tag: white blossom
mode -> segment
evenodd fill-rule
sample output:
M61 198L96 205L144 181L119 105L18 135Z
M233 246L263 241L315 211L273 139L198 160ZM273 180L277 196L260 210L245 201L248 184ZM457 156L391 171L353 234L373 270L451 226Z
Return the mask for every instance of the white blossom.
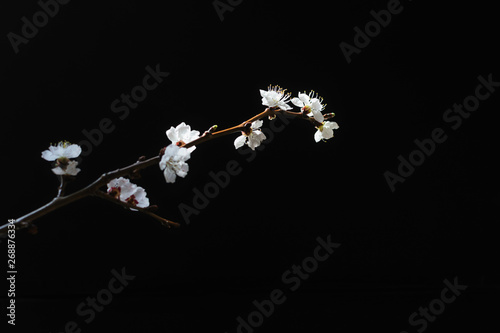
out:
M262 127L263 121L261 120L257 120L252 123L249 130L249 133L242 132L242 135L236 138L234 142L235 148L237 149L241 147L246 143L254 151L256 147L260 146L261 142L265 140L266 138L265 134L260 130L261 125Z
M146 193L145 189L135 184L130 182L130 180L122 177L120 177L110 181L107 185L108 189L108 193L115 195L120 201L130 204L128 205L136 206L142 208L148 207L150 203ZM134 210L133 207L129 209Z
M82 169L75 167L78 165L78 161L69 161L65 167L62 164L52 169L53 173L57 175L63 175L76 176L81 170Z
M290 93L285 93L286 90L283 89L278 86L269 86L267 91L265 90L259 90L262 98L262 105L270 107L278 107L282 110L289 110L293 108L288 105L289 101Z
M170 145L166 147L165 151L159 163L160 169L164 171L164 175L167 183L174 183L177 176L184 178L187 174L189 170L189 166L186 162L190 157L190 153L188 149L179 147L174 144L170 144Z
M47 150L43 151L41 157L48 161L54 161L58 159L66 159L75 158L79 156L82 150L80 146L76 144L72 144L66 141L62 141L55 145L51 145Z
M187 143L199 138L200 132L195 130L191 130L191 127L183 122L176 127L172 127L168 130L166 132L167 137L170 139L173 144L174 144L180 141ZM191 146L193 147L187 148L189 152L195 151L196 147L195 146Z
M314 91L311 91L308 95L304 93L298 93L298 97L292 98L291 102L296 106L301 108L301 110L305 111L310 116L314 117L315 120L321 123L324 121L324 117L321 112L323 111L326 105L322 104L323 98L314 95Z
M317 131L314 136L315 141L318 142L321 140L327 140L333 137L334 135L333 129L334 130L335 130L339 128L338 124L335 122L328 121L321 123L323 124L317 127Z

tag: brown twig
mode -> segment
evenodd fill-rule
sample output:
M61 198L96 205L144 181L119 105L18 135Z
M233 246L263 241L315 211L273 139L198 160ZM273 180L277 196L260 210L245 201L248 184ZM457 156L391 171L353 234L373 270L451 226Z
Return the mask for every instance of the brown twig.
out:
M154 213L149 208L144 208L135 206L128 203L115 198L104 192L97 190L92 194L102 199L107 200L113 203L123 207L126 209L131 210L135 209L135 210L151 217L158 221L163 225L169 227L177 227L181 226L177 223L164 218Z
M110 180L124 176L130 176L135 174L140 170L158 164L161 158L161 155L146 160L143 156L135 163L120 169L102 174L99 178L89 185L78 191L68 195L63 195L67 179L61 176L61 183L58 189L58 194L53 200L41 207L17 219L14 223L18 229L26 228L30 226L33 221L53 211L83 198L91 196L96 196L130 208L130 206L105 194L99 189L107 184ZM307 119L317 126L322 124L309 117L303 112L295 112L285 111L275 108L269 108L238 125L216 132L212 132L213 127L207 131L199 138L187 143L182 142L178 143L180 147L188 148L205 142L214 139L245 130L251 123L267 116L273 118L277 112L282 112L297 117ZM154 218L163 224L168 226L178 227L178 224L163 218L157 215L145 208L133 207L139 211ZM0 234L7 234L8 224L0 226Z
M20 229L28 227L34 220L47 214L57 209L65 206L76 201L89 196L95 195L99 189L101 187L107 184L110 180L133 173L134 171L143 169L158 163L161 157L157 156L144 161L139 161L126 167L109 172L102 175L95 181L81 190L66 196L58 196L48 203L41 207L17 219L14 224ZM0 226L0 234L7 232L8 224Z

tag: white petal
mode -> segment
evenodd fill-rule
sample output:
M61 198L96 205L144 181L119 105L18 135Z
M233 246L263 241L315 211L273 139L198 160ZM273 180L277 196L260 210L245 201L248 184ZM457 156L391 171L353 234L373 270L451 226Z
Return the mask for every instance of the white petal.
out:
M50 150L45 150L44 152L43 150L41 157L44 159L48 161L53 161L57 159L58 157Z
M137 185L134 184L129 182L124 184L120 187L120 200L123 201L124 201L135 193L137 189Z
M315 120L321 123L323 123L324 119L324 117L320 111L312 110L312 113Z
M169 157L164 154L161 159L159 163L159 168L162 170L164 170L166 167L167 162Z
M177 153L177 158L178 156L181 161L187 161L190 157L190 151L186 148L179 148L178 152Z
M200 132L195 130L191 131L190 131L188 138L186 138L187 142L185 143L190 142L194 140L199 138L200 134Z
M80 146L76 144L72 144L65 148L64 153L63 153L65 157L70 158L75 158L79 156L82 150Z
M134 192L135 199L139 203L135 204L139 207L144 208L149 206L149 199L147 198L147 194L143 187L138 187L135 193Z
M64 175L65 173L65 172L62 168L58 167L54 168L53 167L52 171L54 174L59 175Z
M166 167L164 171L164 176L166 180L167 183L174 183L176 179L176 174L170 167Z
M243 135L242 135L238 137L237 137L234 142L235 148L237 149L243 146L245 142L247 137Z
M295 97L291 99L291 102L296 106L301 108L304 107L304 104L299 98Z
M112 187L118 188L116 187L121 187L125 184L129 183L129 180L125 178L121 177L111 180L107 185L109 191Z
M298 98L302 101L304 105L309 105L310 103L310 99L308 95L304 93L299 93L298 96Z
M187 163L183 163L179 166L181 167L176 171L177 176L184 178L187 174L189 170L189 165Z
M333 137L334 135L333 130L330 128L324 126L323 128L322 135L324 139L329 139Z
M263 132L259 130L256 130L252 132L252 137L253 137L260 141L264 141L267 138Z
M173 143L175 143L179 141L179 137L178 137L176 129L173 127L170 128L170 129L166 131L166 134L169 140Z
M291 107L287 104L281 101L279 102L278 103L278 107L282 110L289 110L293 108Z
M189 138L189 135L191 131L191 129L189 125L187 125L183 122L177 126L176 130L181 141Z
M76 161L70 161L67 166L65 171L67 175L75 176L82 170L78 168L77 169L78 162Z
M319 100L315 98L315 100L314 98L311 104L311 108L312 106L313 111L321 111L325 108L324 107L320 102Z
M264 106L271 106L268 104L270 104L267 99L268 98L263 97L261 101Z
M256 120L258 121L254 121L251 125L251 128L254 129L260 129L258 128L262 127L263 124L263 120Z
M322 137L322 132L319 130L318 129L314 135L314 138L316 142L318 142L322 140L323 136Z
M180 147L179 147L174 144L170 144L170 145L166 147L164 154L164 156L171 157L176 156L178 153L180 149Z

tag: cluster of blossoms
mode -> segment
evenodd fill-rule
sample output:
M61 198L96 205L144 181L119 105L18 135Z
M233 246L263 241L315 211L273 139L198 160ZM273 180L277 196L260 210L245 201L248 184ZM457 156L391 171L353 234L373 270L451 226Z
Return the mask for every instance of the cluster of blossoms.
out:
M255 150L267 138L261 129L263 122L262 118L267 114L271 120L277 112L281 112L307 119L313 123L317 130L314 136L316 142L328 140L334 136L334 130L339 128L338 123L325 120L334 116L333 112L327 115L322 113L327 104L323 104L323 99L312 91L308 94L298 92L298 96L290 99L291 94L277 86L271 86L266 90L260 90L263 105L267 107L265 112L238 126L222 131L226 134L241 130L241 135L234 140L234 145L237 150L246 144L250 149ZM199 131L193 130L184 122L166 131L166 136L172 142L160 152L159 168L162 170L167 183L174 183L177 177L185 177L190 169L187 162L196 148L194 145L199 143L194 141L202 138ZM61 177L61 193L63 186L63 181L68 180L77 175L81 170L77 168L78 162L73 160L81 154L82 150L80 146L66 141L62 141L42 152L42 158L48 161L54 162L53 173ZM126 204L129 209L150 207L145 189L132 183L128 179L120 177L114 179L107 183L108 195ZM217 126L212 126L203 136L213 133ZM289 103L300 108L300 112L290 112L293 108Z
M313 92L315 91L311 91L308 96L306 93L299 93L297 97L293 98L291 101L294 105L301 108L301 111L305 112L308 116L314 118L320 125L317 126L317 131L314 136L315 141L318 142L322 140L328 140L334 136L333 130L340 128L337 123L329 121L325 121L322 112L325 108L327 104L322 104L323 99Z
M150 204L145 189L130 182L130 180L122 177L120 177L110 181L107 185L107 193L115 198L132 206L143 208L149 207ZM135 210L132 207L131 210Z
M308 94L304 93L299 93L297 97L290 99L291 94L285 90L277 86L269 86L268 90L260 90L263 105L272 108L278 109L284 112L293 109L289 104L290 102L294 105L300 108L302 113L315 121L317 131L314 136L316 142L328 140L334 136L334 130L340 128L336 122L326 121L322 112L325 108L327 104L323 104L323 99L312 91ZM163 172L167 183L171 183L175 182L177 176L184 177L187 175L189 168L187 162L196 146L186 148L179 147L200 137L200 132L194 130L188 125L182 123L175 127L171 127L166 133L172 144L165 148L164 153L159 164L160 168ZM236 149L240 148L245 144L254 151L266 138L261 129L263 122L262 120L257 120L248 125L235 140L234 145Z
M314 136L316 142L328 140L334 136L333 130L340 128L336 122L326 121L322 112L327 105L322 103L324 100L312 91L308 94L304 93L298 93L298 97L290 98L291 94L286 92L286 90L276 86L271 86L266 90L260 90L263 105L272 108L278 108L283 112L293 109L288 103L290 102L301 109L307 116L314 119L317 124L317 131ZM263 122L259 120L252 123L249 131L244 133L235 140L234 144L237 150L246 143L253 151L259 144L267 138L260 129Z
M49 146L47 150L43 151L41 157L48 161L55 161L55 166L52 170L54 174L61 176L76 176L82 169L77 168L78 162L72 159L76 158L81 154L82 150L80 146L76 144L72 144L67 141L62 141L57 144ZM108 190L108 194L132 206L144 208L149 206L149 200L146 195L146 192L143 188L132 183L127 179L120 177L121 178L114 179L107 184Z
M176 127L172 127L165 133L172 143L166 147L159 163L160 169L164 172L164 176L167 183L174 183L177 176L184 178L187 174L189 170L189 165L185 162L190 158L190 154L197 148L195 146L188 148L179 147L179 144L188 143L199 138L200 134L200 131L191 130L191 127L183 122Z
M48 161L55 161L55 166L52 170L54 174L64 176L76 176L81 170L77 168L78 162L70 159L77 158L81 154L82 150L80 146L76 144L72 144L67 141L62 141L55 145L51 145L47 150L43 151L41 157Z

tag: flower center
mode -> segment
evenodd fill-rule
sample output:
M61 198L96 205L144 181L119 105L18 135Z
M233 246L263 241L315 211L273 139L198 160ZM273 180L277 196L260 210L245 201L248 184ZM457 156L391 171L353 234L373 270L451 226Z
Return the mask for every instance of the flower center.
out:
M120 187L112 187L108 190L108 194L116 199L118 199L120 195L121 189Z
M135 195L131 195L130 197L125 200L128 204L135 206L139 203L138 202L135 197Z
M57 158L56 162L58 166L62 167L66 167L68 164L69 163L69 159L66 157L64 156L60 156L62 157Z
M72 144L68 141L66 140L62 141L60 141L59 144L60 145L64 148L66 148Z

